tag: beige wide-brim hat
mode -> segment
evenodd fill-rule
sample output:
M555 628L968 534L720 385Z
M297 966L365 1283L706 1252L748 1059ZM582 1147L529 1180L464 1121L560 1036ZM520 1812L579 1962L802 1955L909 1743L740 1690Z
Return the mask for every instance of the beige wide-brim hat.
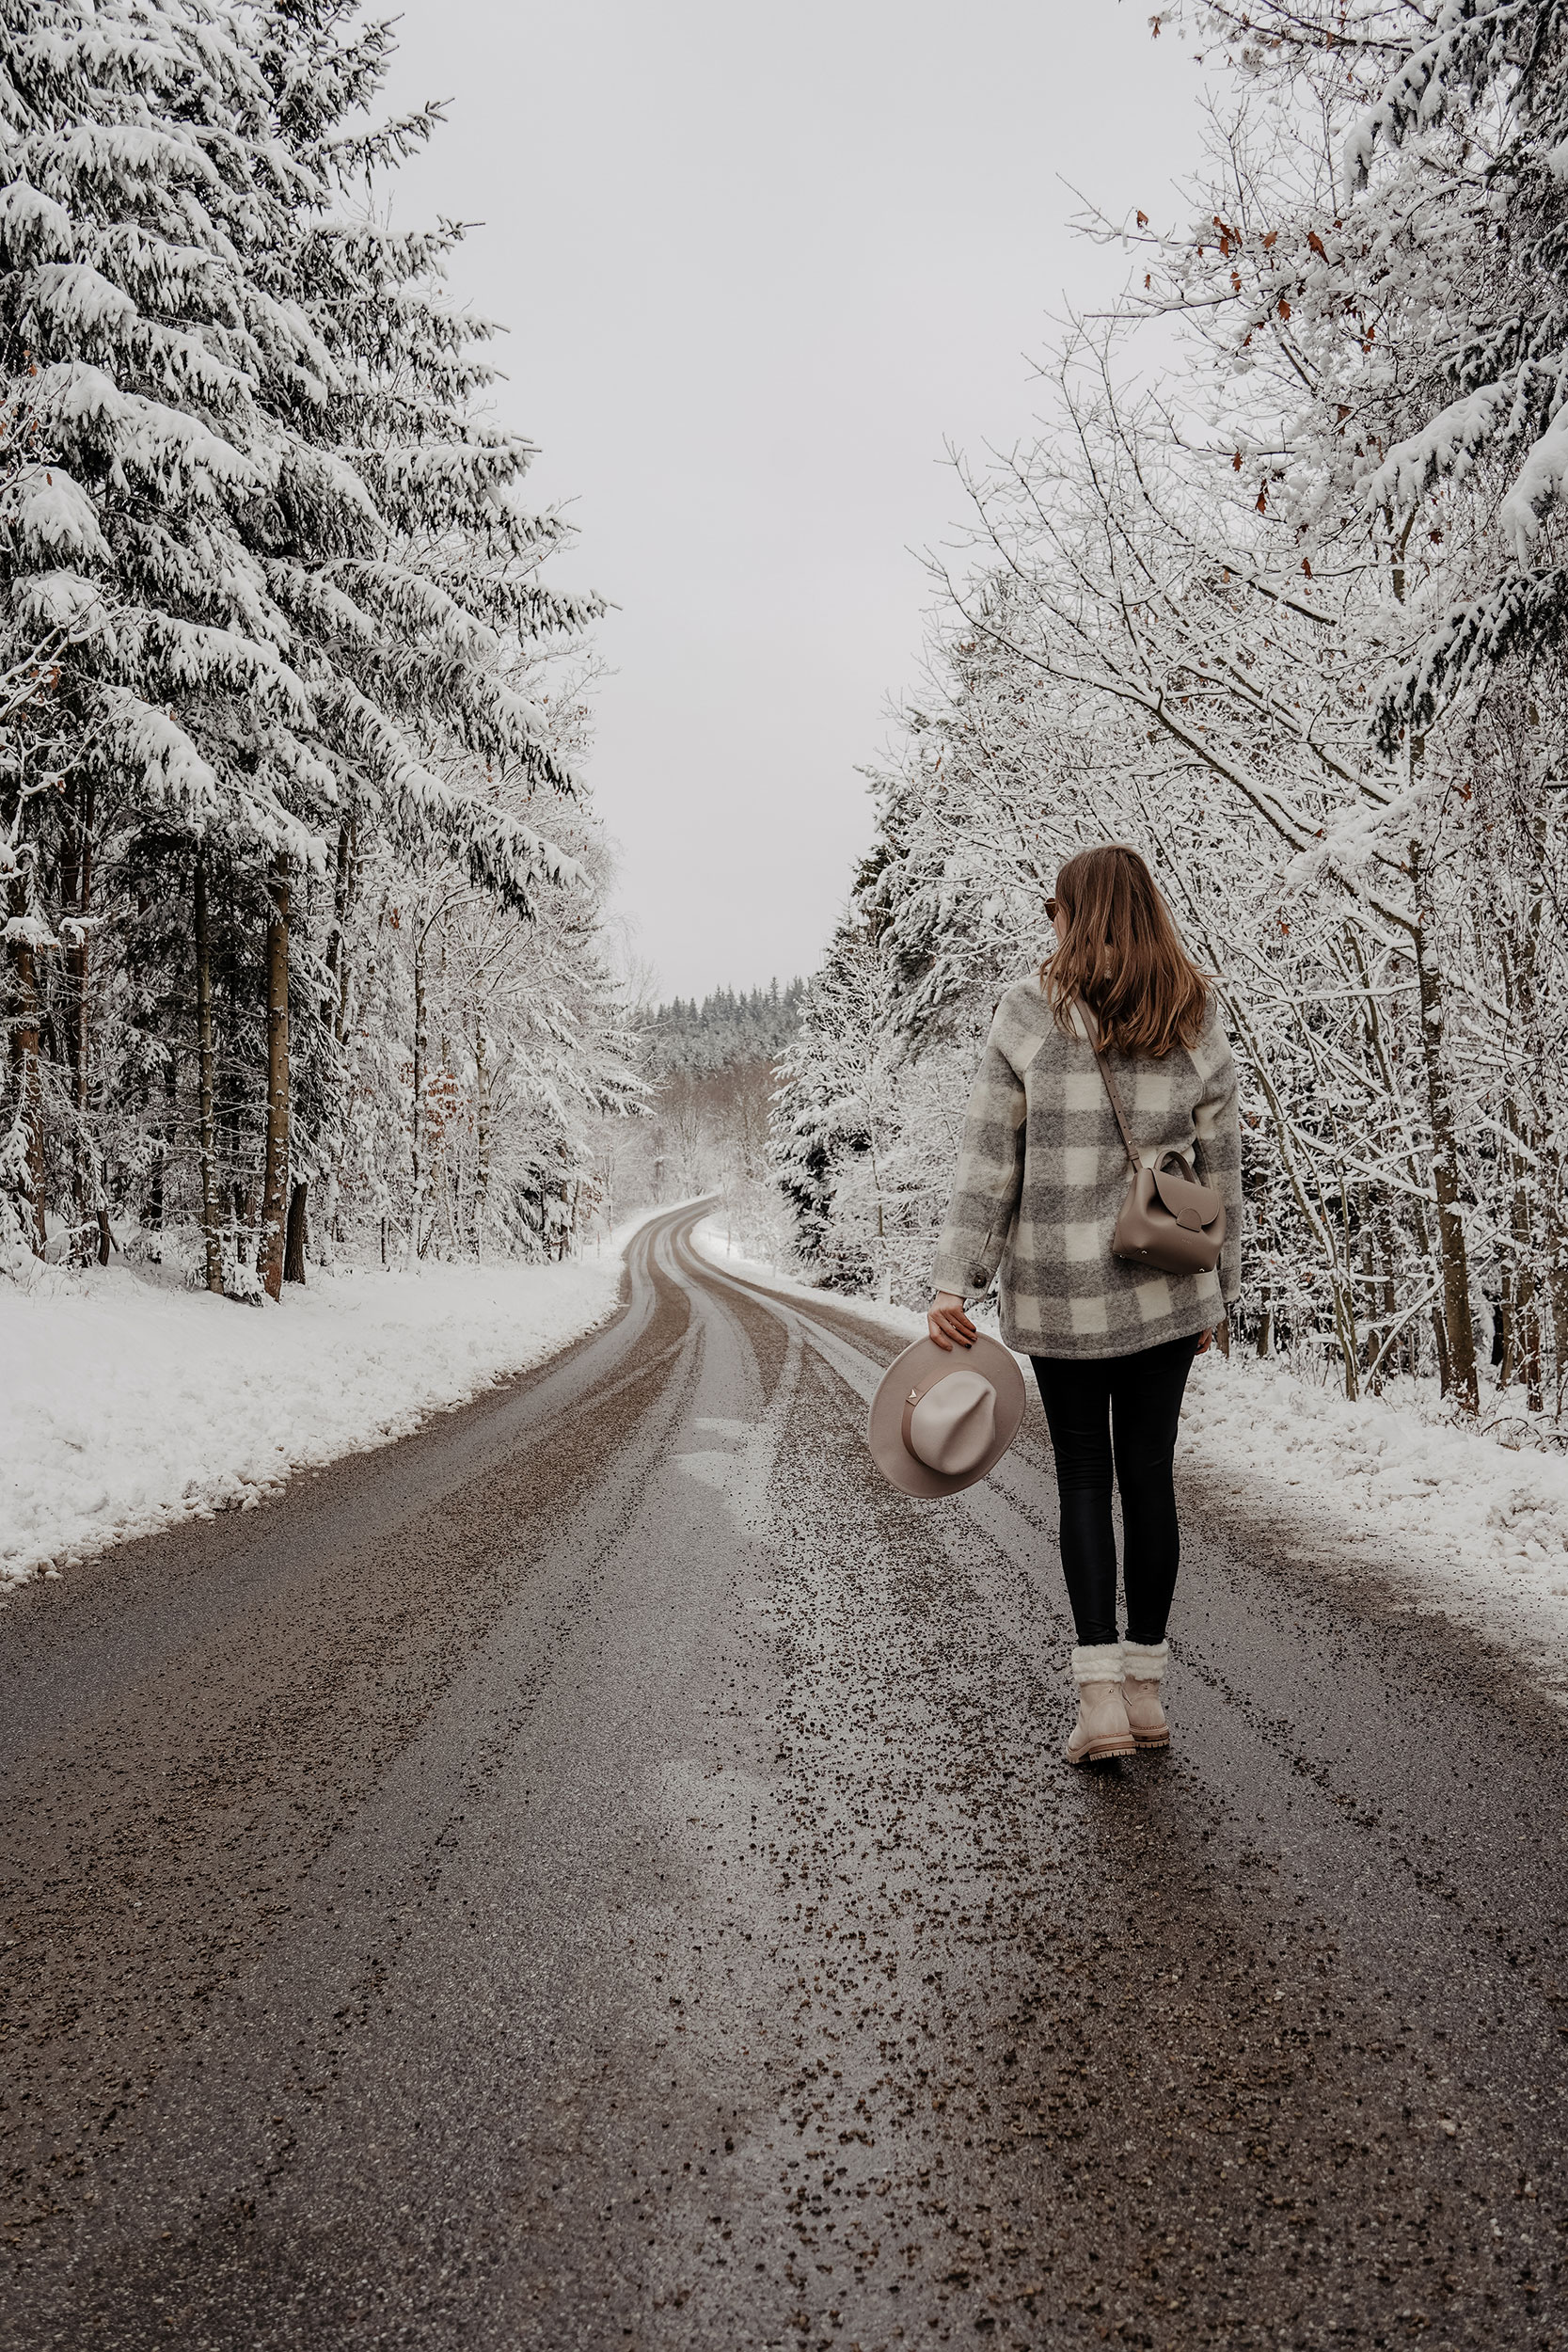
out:
M906 1492L926 1498L959 1492L989 1473L1015 1438L1024 1411L1025 1387L1019 1365L1007 1348L982 1333L968 1346L944 1353L927 1337L916 1342L890 1364L871 1404L866 1438L874 1460L891 1483Z

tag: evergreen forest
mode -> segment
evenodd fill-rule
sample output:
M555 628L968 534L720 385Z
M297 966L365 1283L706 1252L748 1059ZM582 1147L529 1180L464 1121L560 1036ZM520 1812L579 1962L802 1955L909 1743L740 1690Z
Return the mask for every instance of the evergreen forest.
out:
M601 949L607 852L581 779L597 599L551 585L566 525L526 495L532 446L492 416L493 329L451 300L445 277L460 229L388 227L388 183L439 124L435 107L389 120L377 112L393 35L343 0L16 0L0 21L0 626L5 631L0 825L8 1049L0 1121L0 1251L108 1263L112 1252L170 1258L210 1289L257 1296L345 1248L409 1263L425 1255L562 1250L594 1189L593 1122L640 1099L626 1012Z

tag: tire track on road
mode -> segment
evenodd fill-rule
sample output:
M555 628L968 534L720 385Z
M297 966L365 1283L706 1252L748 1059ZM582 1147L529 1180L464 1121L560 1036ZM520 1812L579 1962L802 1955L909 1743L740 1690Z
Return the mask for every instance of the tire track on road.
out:
M903 1338L703 1259L690 1208L655 1222L632 1251L623 1321L508 1394L286 1497L242 1532L206 1530L216 1589L200 1588L201 1541L140 1547L51 1597L0 1672L48 1664L12 1783L8 1915L33 1936L11 1987L30 2130L8 2106L17 2261L9 2307L40 2348L517 2347L726 2352L742 2345L893 2347L995 2335L1019 2344L1561 2346L1562 2074L1554 1970L1562 1887L1562 1735L1519 1749L1520 1708L1489 1712L1489 1661L1461 1638L1359 1613L1338 1586L1200 1528L1182 1576L1176 1755L1086 1776L1060 1760L1069 1709L1047 1448L1031 1422L1000 1476L955 1505L911 1505L868 1470L863 1401ZM101 2133L102 2099L119 2074L130 2102ZM161 1900L127 1918L127 1875Z

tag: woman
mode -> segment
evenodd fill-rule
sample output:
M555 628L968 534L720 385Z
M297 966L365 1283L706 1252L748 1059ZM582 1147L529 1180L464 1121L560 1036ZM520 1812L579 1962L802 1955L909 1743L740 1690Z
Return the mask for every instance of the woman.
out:
M1234 1065L1209 984L1186 954L1148 868L1133 850L1114 844L1083 851L1064 865L1046 910L1056 927L1057 949L1037 976L1010 989L998 1006L970 1104L951 1203L939 1246L928 1335L940 1349L970 1345L975 1334L964 1300L986 1293L998 1269L1003 1338L1032 1357L1056 1459L1061 1551L1077 1638L1071 1660L1080 1709L1066 1752L1073 1763L1170 1744L1160 1694L1168 1655L1165 1635L1180 1554L1171 1462L1187 1373L1237 1295L1240 1236L1240 1147ZM1171 1147L1189 1154L1227 1205L1226 1237L1217 1272L1161 1274L1112 1255L1112 1235L1130 1184L1128 1156L1090 1039L1098 1032L1142 1157L1151 1166ZM1118 1640L1112 1462L1122 1499L1127 1638Z

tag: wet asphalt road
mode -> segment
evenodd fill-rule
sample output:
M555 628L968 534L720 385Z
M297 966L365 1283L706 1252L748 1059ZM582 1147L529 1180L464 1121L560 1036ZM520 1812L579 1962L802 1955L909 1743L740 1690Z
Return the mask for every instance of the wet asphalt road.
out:
M0 1616L3 2344L9 2347L542 2347L1013 2345L1548 2347L1568 2344L1563 2137L1568 2023L1568 1736L1515 1672L1456 1631L1313 1561L1310 1535L1242 1493L1189 1492L1170 1756L1075 1773L1059 1757L1071 1710L1051 1486L1037 1405L997 1479L958 1502L911 1504L877 1481L859 1440L866 1395L900 1340L838 1310L772 1297L693 1256L688 1211L635 1244L624 1316L563 1358L397 1446L301 1481L273 1505L128 1548L25 1593Z

